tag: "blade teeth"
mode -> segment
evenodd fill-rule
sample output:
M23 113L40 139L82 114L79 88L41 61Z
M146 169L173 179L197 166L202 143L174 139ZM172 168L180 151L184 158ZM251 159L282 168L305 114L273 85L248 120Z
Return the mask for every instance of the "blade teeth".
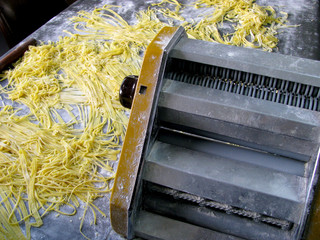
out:
M235 214L249 218L258 219L262 216L261 215L255 212L250 211L246 210L238 209L231 209L230 211Z
M172 196L175 199L180 199L199 204L199 206L208 207L223 211L224 211L228 214L236 214L236 215L252 219L256 222L261 222L279 227L284 230L289 230L293 224L287 221L270 217L263 216L258 213L242 209L239 209L226 204L221 203L211 200L206 199L195 195L183 192L174 189L153 185L149 186L149 190L160 193Z
M219 203L211 200L204 200L203 205L205 206L214 208L225 211L229 211L232 207L226 204Z
M178 198L193 202L200 204L203 200L204 199L198 196L191 195L186 193L181 193L177 192Z
M284 230L289 230L291 227L292 223L289 222L284 220L276 219L268 217L263 217L259 220L262 222L264 222L270 224L275 225L282 228Z

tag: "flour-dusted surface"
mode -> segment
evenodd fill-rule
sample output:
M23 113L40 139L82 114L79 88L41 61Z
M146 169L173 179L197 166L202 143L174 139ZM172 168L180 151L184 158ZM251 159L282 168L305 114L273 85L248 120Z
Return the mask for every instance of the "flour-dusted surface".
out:
M279 50L275 51L283 54L296 56L318 60L320 60L320 2L317 0L258 0L257 2L262 5L266 5L277 6L276 8L277 10L287 12L289 15L288 19L289 21L288 25L299 25L298 27L294 27L288 28L283 29L279 35L279 40L278 49Z
M296 56L313 59L320 60L320 4L318 0L257 0L258 5L269 5L274 7L278 12L283 11L289 14L288 21L288 25L300 25L296 27L285 28L281 30L278 36L279 40L278 47L274 52L283 54ZM126 20L131 24L135 23L135 15L137 11L146 9L151 3L156 2L151 0L145 1L123 0L118 1L114 0L79 0L55 17L34 33L31 35L37 39L45 42L50 41L57 41L59 37L69 35L64 30L74 32L73 25L69 19L80 11L91 11L97 7L101 7L106 4L121 6L116 11ZM202 16L210 13L210 10L204 8L200 10L201 14L188 5L192 1L188 0L179 1L186 4L182 12L182 16L189 21L194 20L199 21ZM229 25L225 23L226 30L230 29Z
M274 7L279 11L284 11L289 13L289 25L300 25L299 27L295 27L283 29L279 36L279 40L278 49L274 51L279 53L307 58L320 60L320 38L319 33L320 31L319 0L256 0L259 5L270 5ZM106 4L122 6L114 10L130 23L135 23L135 15L137 11L146 9L154 1L116 0L79 0L59 14L31 35L33 37L40 41L46 42L51 41L57 41L59 37L68 36L67 31L74 32L73 23L68 19L74 16L80 11L85 11L89 12ZM44 223L41 228L31 228L32 239L66 239L70 240L75 239L84 239L79 230L80 220L84 210L84 205L82 205L75 216L58 216L54 211L43 218ZM92 239L110 239L114 240L123 239L112 230L109 215L109 202L110 194L106 194L106 196L95 201L95 204L104 212L108 213L106 218L101 217L101 215L97 214L97 225L90 224L93 218L91 211L87 213L83 228L83 233ZM190 7L187 6L182 13L186 20L201 20L201 15ZM204 8L200 14L207 14L211 11ZM189 3L192 1L184 0L183 3Z

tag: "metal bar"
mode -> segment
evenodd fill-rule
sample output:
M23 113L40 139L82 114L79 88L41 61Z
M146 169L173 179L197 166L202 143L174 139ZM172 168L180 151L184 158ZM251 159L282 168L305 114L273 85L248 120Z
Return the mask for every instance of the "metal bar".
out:
M146 161L144 169L144 179L148 181L219 202L225 203L229 205L260 213L269 216L294 222L299 221L305 198L306 184L306 179L299 177L240 162L210 154L203 153L172 145L156 141Z
M227 214L223 212L210 209L204 206L200 207L196 205L182 203L179 201L171 200L164 198L157 197L153 195L145 195L144 206L147 211L151 211L175 219L182 219L186 222L201 227L210 229L214 231L219 232L246 239L272 240L288 240L292 239L292 232L283 230L280 228L271 226L250 220L244 217L240 217L232 214ZM218 239L217 237L212 239ZM156 228L157 225L153 226Z
M206 240L218 239L221 240L243 240L245 239L230 235L219 232L214 231L204 228L196 226L195 225L172 219L152 213L145 211L140 211L138 218L139 219L136 223L135 231L137 236L143 238L143 239L158 240L199 240L197 239Z
M186 201L192 204L196 204L200 207L206 207L210 209L213 209L222 211L229 215L230 214L234 214L241 217L245 217L253 221L257 222L266 223L272 226L281 228L283 230L290 230L293 224L288 221L270 217L267 217L255 212L250 211L243 209L235 208L229 205L222 203L217 202L212 200L203 198L198 196L176 190L174 189L163 187L159 185L148 183L146 185L147 191L146 195L156 193L165 194L163 195L171 196L174 200L178 201L183 200L181 201Z
M161 126L157 139L162 142L178 146L187 148L192 150L210 154L242 162L251 164L286 173L303 177L305 174L305 163L294 159L285 157L259 150L229 142L199 135L174 129Z
M190 39L182 39L171 52L170 57L181 59L187 59L191 61L218 66L229 68L236 70L253 73L270 77L273 77L320 87L320 62L318 61L279 54L259 51L216 43Z
M317 150L317 142L319 142L320 130L320 112L312 112L307 110L273 103L258 99L252 99L248 97L236 95L231 93L223 92L214 89L210 89L170 80L167 80L165 85L162 90L159 102L159 117L161 121L170 122L180 125L215 133L274 148L298 154L306 155L305 161L310 160L310 155Z

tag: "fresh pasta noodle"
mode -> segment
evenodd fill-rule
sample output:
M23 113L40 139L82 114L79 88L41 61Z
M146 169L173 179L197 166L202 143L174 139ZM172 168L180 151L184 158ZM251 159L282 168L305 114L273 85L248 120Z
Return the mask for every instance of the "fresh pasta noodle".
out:
M142 62L142 54L147 46L161 28L165 26L179 24L185 26L188 37L227 44L259 48L270 51L277 45L276 30L285 25L287 15L283 13L283 17L277 17L273 7L262 7L249 0L200 0L193 3L195 11L200 8L212 8L212 14L205 16L199 22L187 22L183 16L184 5L175 0L165 0L136 14L136 24L129 25L116 11L118 6L106 5L91 12L80 11L73 19L75 32L55 42L44 43L31 47L19 61L14 64L14 68L3 73L2 79L8 79L8 84L0 89L3 99L0 111L0 230L5 239L30 239L30 228L42 226L42 217L52 211L66 215L74 215L80 205L79 201L85 202L85 210L80 225L80 233L84 222L86 211L92 210L96 223L96 212L106 216L94 203L95 199L102 196L111 190L114 173L113 164L117 159L128 121L128 112L119 104L118 91L123 78L128 75L139 74ZM223 21L233 22L235 31L221 36L219 26ZM26 236L21 232L19 224L25 223ZM70 212L65 212L60 209L64 205L69 206ZM6 105L10 100L18 104Z

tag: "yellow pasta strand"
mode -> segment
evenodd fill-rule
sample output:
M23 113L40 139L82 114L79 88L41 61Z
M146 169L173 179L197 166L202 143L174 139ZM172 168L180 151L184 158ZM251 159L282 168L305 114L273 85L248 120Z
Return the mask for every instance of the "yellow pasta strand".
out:
M0 206L0 234L7 239L30 239L30 228L43 225L42 218L51 211L66 215L74 215L80 205L79 200L85 204L85 211L80 224L80 233L84 222L86 212L91 209L96 223L96 211L107 217L94 203L94 199L102 196L111 190L114 173L112 162L116 161L121 147L121 141L124 137L128 120L128 112L119 104L118 91L123 78L128 75L139 74L142 62L142 53L160 29L165 26L178 24L184 26L190 38L212 41L233 45L257 48L270 51L277 46L277 30L282 27L286 27L287 14L281 12L282 16L278 18L274 8L258 6L253 0L198 0L191 5L196 9L203 8L211 9L212 13L203 17L200 21L187 22L183 16L184 6L176 0L164 0L136 14L136 24L130 26L117 12L118 6L106 5L91 12L81 11L72 19L76 33L72 33L56 42L42 43L38 46L31 47L15 65L14 69L7 71L2 75L2 79L8 79L8 86L0 88L2 103L0 109L0 196L2 200ZM222 35L220 27L226 20L234 25L234 32ZM22 105L21 109L7 105L9 100ZM26 237L21 231L19 225L22 221L25 225ZM69 211L60 210L62 205L68 206Z
M255 48L261 48L266 51L271 51L277 46L278 40L276 36L278 29L291 26L286 25L288 15L281 11L282 17L277 17L276 11L270 6L261 6L255 3L255 0L199 0L194 3L195 8L214 8L212 15L206 16L204 20L198 23L195 27L191 26L187 26L189 35L193 38L200 39L205 35L205 40L210 41L216 41L224 44ZM233 23L234 32L229 33L221 36L217 27L217 23L221 23L224 21L228 21Z

